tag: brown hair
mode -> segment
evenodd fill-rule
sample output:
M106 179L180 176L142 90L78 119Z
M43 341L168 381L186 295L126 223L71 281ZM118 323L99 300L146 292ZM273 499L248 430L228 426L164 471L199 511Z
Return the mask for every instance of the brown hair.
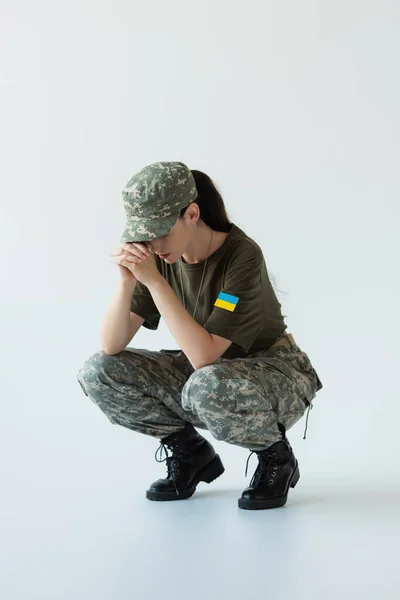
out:
M210 177L203 172L196 170L190 170L195 180L198 196L195 201L198 205L200 210L200 217L208 226L217 231L230 232L232 224L229 219L223 199L216 185ZM276 288L276 283L275 278L268 270L268 274L275 290L284 293ZM183 216L189 204L180 211L180 218Z
M216 231L230 232L232 224L228 217L223 199L216 185L208 175L198 170L190 170L195 180L198 196L195 201L198 204L200 212L200 218L211 228ZM183 216L187 208L187 206L180 211L180 218Z

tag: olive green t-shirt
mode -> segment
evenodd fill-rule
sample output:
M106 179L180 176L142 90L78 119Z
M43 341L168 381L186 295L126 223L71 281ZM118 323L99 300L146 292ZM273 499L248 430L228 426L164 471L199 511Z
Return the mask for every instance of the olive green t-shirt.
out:
M261 350L266 349L280 336L287 327L281 312L281 305L278 301L270 281L262 251L258 244L232 222L231 229L221 247L209 256L194 319L209 332L233 341L231 345L221 357L226 358L244 357ZM182 266L182 281L186 309L193 314L205 261L193 264L189 264L179 260L171 265L155 255L156 265L183 304L179 266L180 261ZM157 330L160 318L160 314L147 287L138 281L133 292L130 310L145 319L143 326L149 329Z

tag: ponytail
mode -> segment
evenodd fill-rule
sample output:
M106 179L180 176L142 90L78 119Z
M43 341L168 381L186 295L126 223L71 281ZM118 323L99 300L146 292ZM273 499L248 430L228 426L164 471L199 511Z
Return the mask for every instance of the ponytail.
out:
M192 175L193 175L198 193L198 198L194 201L199 205L200 217L204 223L216 231L230 232L232 224L229 220L223 199L215 184L210 177L201 171L191 170ZM181 210L180 217L184 216L187 206Z

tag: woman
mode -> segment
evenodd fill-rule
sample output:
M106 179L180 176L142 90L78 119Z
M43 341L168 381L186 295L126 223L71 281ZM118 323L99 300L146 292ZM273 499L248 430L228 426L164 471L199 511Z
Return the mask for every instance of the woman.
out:
M322 384L308 357L287 332L278 301L270 282L261 248L227 217L223 201L211 179L202 172L190 170L181 162L161 162L147 166L132 177L122 192L127 220L120 246L111 254L120 271L120 285L102 324L102 349L91 356L79 370L78 379L84 392L106 415L111 422L160 439L160 463L164 452L169 474L151 485L146 495L149 500L181 500L192 496L199 482L212 482L224 472L223 465L213 446L194 429L208 429L214 438L245 448L258 455L258 466L250 483L239 500L239 507L245 509L265 509L286 504L289 487L294 487L299 479L299 467L285 432L304 415ZM181 350L152 351L127 347L141 325L156 330L162 316Z

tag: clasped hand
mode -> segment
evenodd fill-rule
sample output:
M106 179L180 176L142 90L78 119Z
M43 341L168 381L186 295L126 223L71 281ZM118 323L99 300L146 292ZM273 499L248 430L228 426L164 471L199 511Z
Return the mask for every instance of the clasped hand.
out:
M136 279L149 288L152 283L162 276L157 267L153 252L143 243L137 242L122 242L116 250L109 254L113 257L111 261L119 266L122 277L126 279Z

